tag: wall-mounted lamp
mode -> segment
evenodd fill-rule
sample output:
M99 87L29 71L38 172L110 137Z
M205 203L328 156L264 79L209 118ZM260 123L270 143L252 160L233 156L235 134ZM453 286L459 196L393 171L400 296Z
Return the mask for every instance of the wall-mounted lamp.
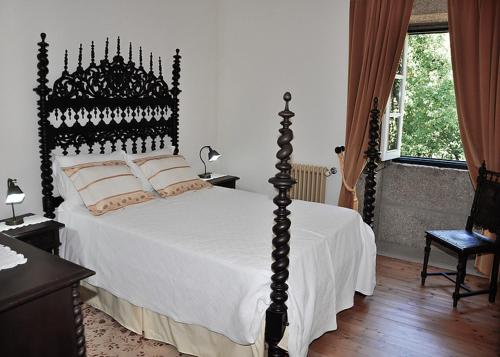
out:
M209 178L211 177L211 173L207 173L206 166L206 164L202 157L202 153L203 149L208 148L208 161L216 161L221 155L215 150L210 147L211 146L206 145L201 148L199 154L200 158L204 165L204 173L199 175L200 178Z
M5 221L5 224L10 226L22 224L24 218L15 216L14 204L18 204L23 202L25 195L21 189L17 185L17 180L8 178L7 183L7 196L4 204L11 204L13 217Z

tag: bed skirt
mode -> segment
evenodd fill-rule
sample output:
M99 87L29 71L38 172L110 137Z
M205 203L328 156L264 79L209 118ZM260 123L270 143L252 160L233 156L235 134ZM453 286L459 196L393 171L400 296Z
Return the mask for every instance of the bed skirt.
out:
M174 346L182 353L203 357L261 357L265 355L264 321L260 330L255 343L250 345L241 345L232 341L225 336L197 325L181 323L145 308L134 305L123 299L116 297L105 289L93 286L82 280L81 285L94 294L84 302L104 312L112 317L123 326L130 330L147 338L167 343ZM284 347L286 341L282 341L280 347Z

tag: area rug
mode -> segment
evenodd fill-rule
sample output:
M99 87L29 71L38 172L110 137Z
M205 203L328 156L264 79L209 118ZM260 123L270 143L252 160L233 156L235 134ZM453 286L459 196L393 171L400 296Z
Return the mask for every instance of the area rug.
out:
M84 320L86 342L87 354L88 357L177 357L181 356L186 357L192 357L192 356L178 352L175 347L162 342L147 339L137 334L126 329L108 315L84 303L82 309Z

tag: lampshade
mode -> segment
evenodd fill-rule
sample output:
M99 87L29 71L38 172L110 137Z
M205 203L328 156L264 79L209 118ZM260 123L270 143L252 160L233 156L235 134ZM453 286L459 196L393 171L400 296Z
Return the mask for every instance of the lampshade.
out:
M221 155L215 150L210 147L209 146L208 160L211 161L216 161Z
M17 180L15 179L10 179L9 177L7 184L8 188L7 189L6 201L4 202L7 204L15 204L20 203L24 200L25 196L25 195L21 189L17 185Z

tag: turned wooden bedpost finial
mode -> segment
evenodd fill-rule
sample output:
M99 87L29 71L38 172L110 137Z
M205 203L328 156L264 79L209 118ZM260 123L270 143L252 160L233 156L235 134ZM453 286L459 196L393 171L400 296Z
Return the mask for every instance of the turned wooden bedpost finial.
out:
M268 181L279 191L273 201L278 207L274 212L275 216L273 230L274 235L273 242L274 249L272 255L274 261L271 266L273 273L271 287L272 291L270 295L272 302L266 312L266 321L265 338L268 345L268 357L280 357L287 356L287 352L278 347L278 345L282 338L288 322L286 301L288 297L287 293L288 287L286 283L289 275L288 267L289 263L289 246L290 234L289 230L291 222L288 217L290 213L286 208L291 202L289 195L289 190L295 184L295 180L290 176L291 165L289 161L293 150L291 143L293 139L293 131L289 128L292 124L290 120L295 114L289 110L289 102L291 99L291 94L287 91L282 98L285 100L285 109L278 114L283 119L281 122L282 127L279 131L280 135L277 142L280 148L276 155L279 160L275 167L280 171Z
M178 97L181 92L179 88L180 70L180 61L182 57L180 55L180 50L176 48L176 52L174 56L174 60L172 68L172 87L170 91L173 101L171 118L174 123L174 130L171 137L171 143L174 148L174 154L177 155L179 151L178 142L178 138L179 134L178 130L179 116L179 101Z
M55 218L52 192L53 192L52 178L51 147L51 137L48 132L47 126L49 122L48 119L47 100L50 90L47 85L48 81L47 77L48 73L48 52L47 48L49 45L45 41L46 37L46 33L41 33L41 42L38 43L38 52L37 56L38 62L37 66L38 70L38 79L37 77L38 86L33 90L38 94L39 98L37 102L38 106L38 113L39 149L41 160L41 167L42 197L43 209L47 218ZM66 56L66 68L67 66L67 54Z
M68 52L66 48L64 56L64 72L68 72Z
M91 64L94 64L95 62L95 54L94 41L91 41Z
M478 170L480 176L484 176L486 172L486 165L485 160L483 160Z
M105 54L104 58L107 62L108 59L109 49L109 39L107 36L105 43Z
M78 58L78 69L82 69L82 57L83 47L81 43L80 43L79 47Z
M369 133L368 149L365 153L367 156L367 162L366 166L367 170L367 174L365 180L365 189L363 207L363 221L373 228L374 208L376 189L375 171L378 165L378 161L380 160L379 145L379 117L380 111L378 108L378 98L375 96L373 103L373 108L370 112Z

